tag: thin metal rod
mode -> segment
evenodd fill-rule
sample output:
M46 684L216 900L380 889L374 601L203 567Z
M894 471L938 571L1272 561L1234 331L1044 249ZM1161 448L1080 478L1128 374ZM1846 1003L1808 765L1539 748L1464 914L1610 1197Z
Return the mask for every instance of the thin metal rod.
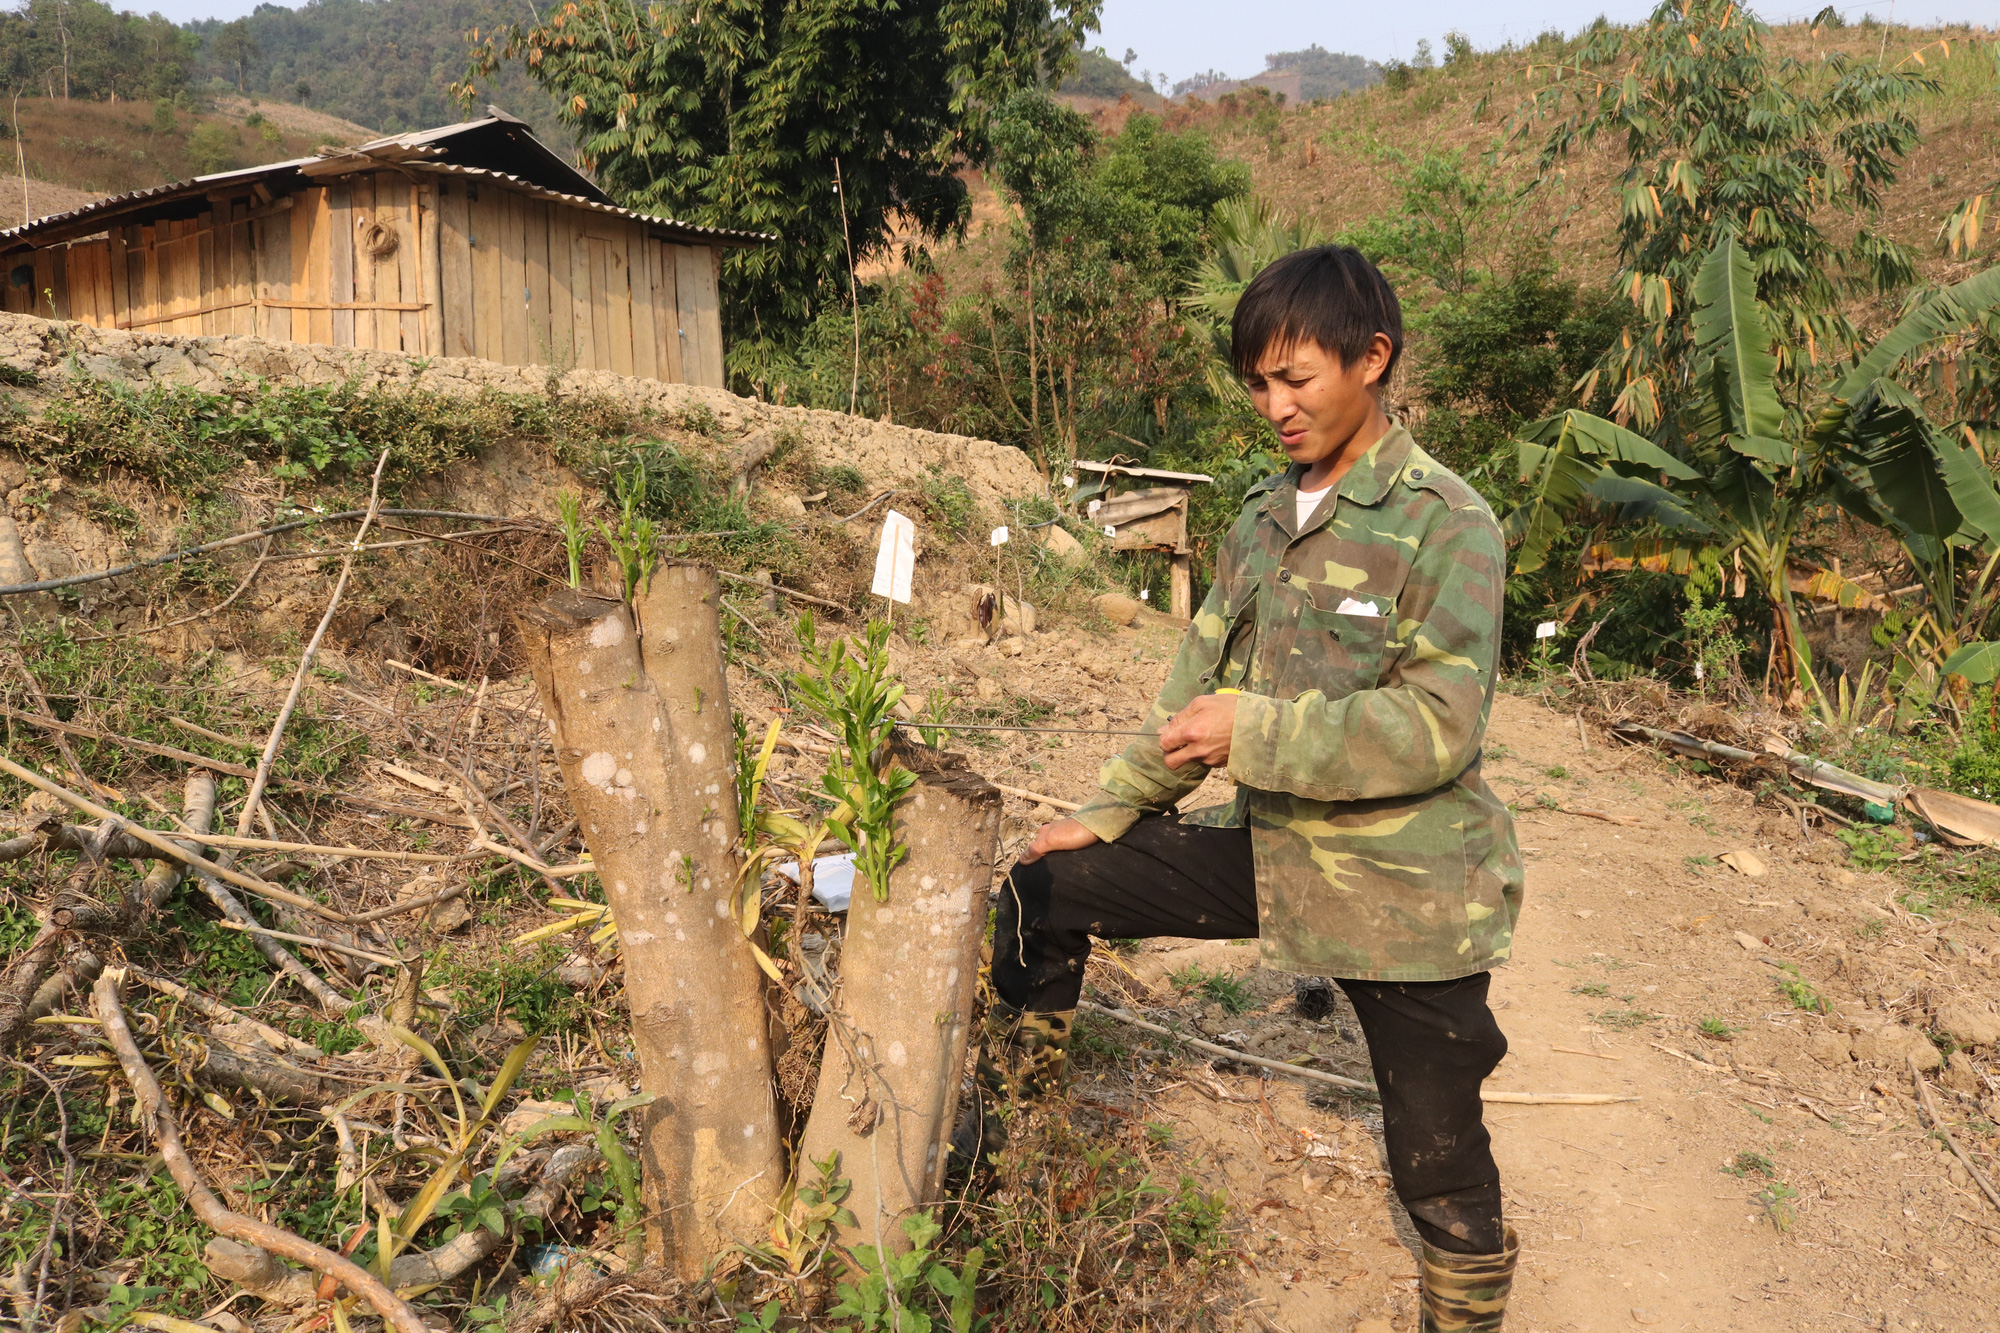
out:
M949 721L939 722L899 722L893 725L911 729L934 729L948 731L996 731L1109 736L1147 736L1155 733L1139 730L1101 729L961 723Z

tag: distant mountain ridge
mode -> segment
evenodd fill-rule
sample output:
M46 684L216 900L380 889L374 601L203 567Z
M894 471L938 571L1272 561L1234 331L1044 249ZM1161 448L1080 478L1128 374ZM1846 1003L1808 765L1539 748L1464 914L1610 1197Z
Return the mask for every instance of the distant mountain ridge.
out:
M1173 87L1175 96L1193 95L1208 99L1248 86L1259 86L1284 96L1288 103L1309 102L1367 88L1383 80L1383 68L1362 56L1333 52L1314 44L1302 50L1267 54L1265 71L1242 80L1232 80L1214 70L1180 82Z

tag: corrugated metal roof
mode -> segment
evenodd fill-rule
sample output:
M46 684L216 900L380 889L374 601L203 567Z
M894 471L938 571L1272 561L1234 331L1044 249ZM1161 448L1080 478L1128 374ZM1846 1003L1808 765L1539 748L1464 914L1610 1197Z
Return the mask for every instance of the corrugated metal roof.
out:
M534 197L639 221L708 243L752 245L776 240L768 234L703 226L639 212L610 203L607 196L534 139L520 120L493 109L493 113L479 120L374 140L353 149L207 175L115 196L0 231L0 249L8 249L52 232L74 232L76 228L156 203L202 195L227 186L274 180L291 173L308 179L367 169L369 162L439 174L491 179ZM560 174L590 190L592 197L560 189L505 171L450 162L450 140L502 125L546 154L547 163L560 168Z

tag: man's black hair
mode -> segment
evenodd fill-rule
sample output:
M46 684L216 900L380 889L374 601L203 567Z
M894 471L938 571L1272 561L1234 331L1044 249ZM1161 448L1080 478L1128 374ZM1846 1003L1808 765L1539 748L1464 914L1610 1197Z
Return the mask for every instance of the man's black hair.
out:
M1253 278L1241 296L1232 317L1231 367L1239 378L1248 378L1269 348L1311 340L1349 366L1364 355L1376 332L1390 338L1391 354L1380 381L1385 384L1403 348L1403 330L1399 299L1378 268L1353 246L1325 245L1293 252L1269 264Z

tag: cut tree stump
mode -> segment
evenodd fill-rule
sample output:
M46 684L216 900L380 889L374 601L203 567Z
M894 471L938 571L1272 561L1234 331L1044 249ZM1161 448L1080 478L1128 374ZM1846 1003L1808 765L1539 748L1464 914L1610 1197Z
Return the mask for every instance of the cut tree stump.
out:
M787 1176L777 1128L761 974L727 905L740 865L729 715L713 570L669 563L658 568L636 611L617 598L565 589L519 617L545 714L554 731L558 762L618 928L642 1088L657 1098L642 1112L647 1263L696 1281L719 1252L764 1237Z
M841 1242L875 1244L899 1253L909 1246L900 1224L905 1216L938 1200L941 1190L967 1046L1001 814L1001 793L960 759L897 738L890 747L896 762L918 774L919 781L897 806L896 834L910 853L891 875L887 901L877 902L867 883L857 881L842 945L840 975L820 1079L799 1154L801 1180L812 1179L812 1164L834 1153L853 1189L846 1202L859 1224Z

